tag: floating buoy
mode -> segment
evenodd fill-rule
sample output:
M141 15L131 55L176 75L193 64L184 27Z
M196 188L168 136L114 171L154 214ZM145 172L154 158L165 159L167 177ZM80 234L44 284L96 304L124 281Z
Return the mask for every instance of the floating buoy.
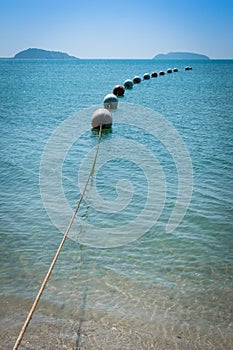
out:
M150 74L149 73L145 73L143 76L144 81L145 80L149 80L150 78Z
M158 73L156 72L152 72L151 77L154 78L158 77Z
M115 86L113 90L113 94L117 96L118 97L120 97L124 95L125 90L123 86L122 85L118 85L116 86Z
M185 70L192 70L192 67L188 66L187 67L186 65Z
M133 83L135 84L139 84L141 82L141 78L139 76L135 76L133 79Z
M172 69L170 68L168 69L167 70L168 75L169 74L172 73Z
M125 79L124 85L125 89L132 89L133 87L133 81L129 79L127 79L126 81Z
M109 110L105 108L100 108L93 113L91 123L93 128L96 129L100 128L100 127L102 124L102 128L110 128L112 124L112 116Z
M165 75L165 72L164 71L160 71L159 74L159 75L163 76L161 75Z
M178 72L178 68L174 68L173 71L174 72Z
M116 96L117 95L111 94L107 94L104 99L104 107L107 109L117 109L118 104L118 100Z

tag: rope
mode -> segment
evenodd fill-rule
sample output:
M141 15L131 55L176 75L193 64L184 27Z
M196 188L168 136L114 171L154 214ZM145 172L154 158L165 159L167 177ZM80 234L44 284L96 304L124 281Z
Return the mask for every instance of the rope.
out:
M64 234L61 242L54 257L52 262L46 275L43 281L36 297L30 310L23 326L21 330L13 348L13 350L17 350L21 342L29 324L37 305L44 290L57 260L67 237L74 220L83 199L89 182L92 175L93 175L96 162L99 150L100 143L102 134L102 125L100 125L100 127L98 137L98 143L96 149L95 155L89 175L82 193L81 194L80 198L76 206L75 210L71 219Z

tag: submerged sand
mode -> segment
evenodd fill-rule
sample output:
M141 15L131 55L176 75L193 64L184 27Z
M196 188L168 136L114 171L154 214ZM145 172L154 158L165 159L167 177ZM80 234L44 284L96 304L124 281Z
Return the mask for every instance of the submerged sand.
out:
M92 350L96 349L107 350L145 350L149 349L164 350L176 349L199 350L221 350L219 349L229 350L233 348L233 338L229 332L223 333L220 329L216 328L208 329L200 329L196 326L194 331L188 323L178 321L173 325L166 323L164 319L160 322L145 323L141 320L134 321L125 319L123 320L111 314L102 314L100 318L89 310L85 310L85 314L81 312L76 319L70 318L66 309L46 309L45 305L42 307L38 307L34 315L24 336L19 349L26 350L53 350L57 349L78 350ZM15 299L6 299L1 305L0 341L1 349L8 350L12 349L21 328L26 318L29 307L27 301L20 301L17 305Z

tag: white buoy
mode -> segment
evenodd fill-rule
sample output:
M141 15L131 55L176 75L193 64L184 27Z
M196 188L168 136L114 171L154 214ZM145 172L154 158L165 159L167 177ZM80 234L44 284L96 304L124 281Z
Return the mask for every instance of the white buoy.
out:
M104 99L103 104L104 102L104 107L108 109L117 109L118 104L118 100L116 95L114 94L107 94Z
M143 76L144 81L145 80L149 80L150 78L150 74L149 73L145 73Z
M124 85L125 89L132 89L133 87L133 81L129 79L128 79L124 81Z
M135 84L139 84L141 82L141 78L139 76L135 76L133 79L133 83Z
M112 117L111 113L108 109L104 108L100 108L93 113L91 123L93 128L98 128L102 125L103 128L110 128L112 124Z

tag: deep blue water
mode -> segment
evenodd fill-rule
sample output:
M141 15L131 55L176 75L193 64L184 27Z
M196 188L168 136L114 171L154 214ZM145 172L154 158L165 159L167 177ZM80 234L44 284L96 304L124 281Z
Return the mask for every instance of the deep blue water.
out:
M49 314L49 305L64 308L72 318L78 320L85 290L85 318L92 317L107 323L104 314L119 320L142 322L150 329L156 324L188 330L203 336L212 334L212 349L230 349L232 342L232 292L233 206L232 202L233 176L233 60L188 61L118 60L79 60L75 61L45 60L13 60L1 59L0 64L0 103L1 155L0 159L1 179L0 185L1 201L0 213L1 257L1 298L3 304L11 300L26 300L30 306L62 237L61 233L48 216L53 214L65 229L69 219L69 211L74 210L80 191L78 174L80 167L88 177L88 167L83 162L89 151L93 150L97 142L97 134L91 131L90 123L92 112L102 104L105 95L112 92L113 87L137 75L178 67L179 72L144 81L125 92L125 96L119 99L119 109L114 112L112 132L103 134L99 155L102 163L96 175L96 186L100 197L106 201L116 201L119 197L119 209L112 210L91 207L96 198L93 183L81 207L79 216L81 220L75 228L72 239L67 240L43 296ZM183 192L190 193L190 203L179 225L170 234L165 230L179 192L178 180L183 173ZM65 208L56 193L52 193L54 214L47 213L43 205L40 179L46 182L48 192L57 189L56 179L60 179L69 210ZM137 218L152 195L147 218L127 230L122 226ZM49 139L53 144L50 161L41 174L41 168ZM108 239L103 235L98 247L97 233L89 227L116 231ZM117 193L116 187L119 180L128 180L121 194ZM150 174L156 193L150 194L147 181ZM141 148L136 148L140 144L152 154L152 161ZM106 163L101 153L112 154ZM58 140L50 138L55 131L59 134ZM157 218L147 230L147 225L157 214ZM57 173L56 167L60 160L62 170ZM190 71L183 70L187 64L194 68ZM115 142L122 142L122 150L119 145L114 148ZM182 157L184 148L187 159ZM129 203L124 204L125 198L129 198ZM191 165L193 176L187 164Z

